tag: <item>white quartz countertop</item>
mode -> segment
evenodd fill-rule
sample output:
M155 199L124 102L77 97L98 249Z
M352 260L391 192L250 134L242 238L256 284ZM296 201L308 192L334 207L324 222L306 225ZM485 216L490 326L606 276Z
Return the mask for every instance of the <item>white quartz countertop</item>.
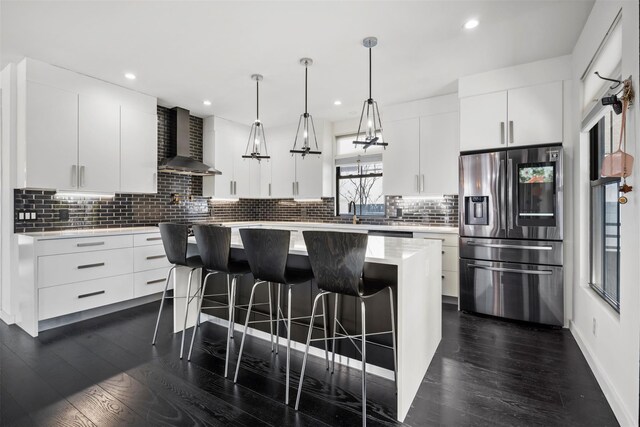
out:
M402 225L385 225L363 224L333 223L307 222L249 221L244 222L224 222L223 224L230 227L255 226L261 225L271 227L283 227L295 229L321 228L322 229L339 229L368 231L370 230L408 232L439 233L458 234L458 227L438 226Z
M390 231L424 233L437 233L458 234L458 228L454 227L409 225L385 225L330 223L308 222L294 222L252 221L250 222L223 222L222 224L234 228L254 226L260 226L272 228L280 227L281 228L298 230L307 229L340 230L350 230L366 232L370 230L381 231ZM106 228L76 229L53 231L18 233L18 234L39 239L69 238L125 235L150 233L159 231L157 227L125 227L121 228Z
M39 239L67 238L86 237L110 236L152 233L159 231L158 227L124 227L120 228L108 228L76 229L53 231L19 233L19 235L33 237Z

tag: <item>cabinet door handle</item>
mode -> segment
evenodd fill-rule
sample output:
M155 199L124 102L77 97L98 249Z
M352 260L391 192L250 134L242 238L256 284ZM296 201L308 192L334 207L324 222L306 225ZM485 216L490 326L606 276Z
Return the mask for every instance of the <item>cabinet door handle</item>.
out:
M77 243L77 247L83 247L100 246L105 244L104 240L99 242L93 242L81 243Z
M237 195L237 181L234 181L234 192L233 190L234 195Z
M78 185L77 166L78 165L72 165L71 174L71 184L73 188L76 188Z
M85 185L85 166L80 166L80 187L84 187Z
M100 290L102 291L98 291L85 294L79 295L78 294L78 298L85 298L102 294L106 293L105 292L105 290Z
M162 239L162 237L149 237L145 239L148 241L157 241Z
M425 185L425 181L424 174L422 174L421 177L421 181L420 192L423 192L424 190Z
M292 195L295 195L295 182L292 182Z
M532 270L516 269L497 267L493 267L475 264L468 264L469 267L473 268L486 270L496 272L516 273L528 275L552 275L554 271L548 270Z
M296 195L299 195L299 183L300 182L296 181Z
M103 262L99 263L97 263L91 264L81 265L76 268L78 269L83 269L99 267L105 266L105 263Z
M162 278L161 279L157 279L149 281L146 282L147 285L149 285L157 283L163 282L167 279Z
M508 130L509 138L509 144L514 144L514 123L513 121L509 121L509 132Z
M233 195L233 181L230 181L230 195Z
M506 140L505 139L505 122L501 121L500 124L500 144L505 144Z
M161 255L157 255L147 256L146 259L149 260L164 258L167 256L163 254Z
M269 183L268 186L268 194L270 197L272 192L271 187L271 183Z
M416 191L420 192L419 179L419 175L415 175L416 181Z

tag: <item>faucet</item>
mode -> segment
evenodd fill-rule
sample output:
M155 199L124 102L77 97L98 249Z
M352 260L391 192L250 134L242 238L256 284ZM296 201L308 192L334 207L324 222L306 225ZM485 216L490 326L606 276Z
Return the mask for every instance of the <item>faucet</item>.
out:
M356 206L355 201L351 200L348 205L348 209L349 213L353 213L352 219L352 223L355 224L359 223L358 222L358 218L356 214Z

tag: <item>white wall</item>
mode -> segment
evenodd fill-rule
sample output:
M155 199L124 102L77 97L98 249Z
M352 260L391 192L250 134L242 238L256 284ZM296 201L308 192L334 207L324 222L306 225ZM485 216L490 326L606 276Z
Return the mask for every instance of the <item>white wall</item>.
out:
M640 216L640 197L637 177L640 171L637 163L634 175L628 181L630 185L636 185L635 191L629 194L629 203L621 206L621 267L620 286L621 308L619 315L589 288L589 198L588 139L580 128L582 110L580 78L618 12L622 8L623 45L622 76L632 76L636 93L639 89L638 63L639 59L638 32L638 1L597 0L573 52L572 69L574 82L572 100L573 107L572 134L573 155L575 159L573 174L575 185L572 197L567 197L567 202L573 202L577 221L574 222L575 248L572 259L574 266L573 297L573 315L570 327L621 425L626 426L638 426L639 396L640 322L640 228L637 223ZM638 123L640 110L635 104L628 115L627 132L628 149L637 159L640 154L640 139ZM593 333L594 318L597 332Z

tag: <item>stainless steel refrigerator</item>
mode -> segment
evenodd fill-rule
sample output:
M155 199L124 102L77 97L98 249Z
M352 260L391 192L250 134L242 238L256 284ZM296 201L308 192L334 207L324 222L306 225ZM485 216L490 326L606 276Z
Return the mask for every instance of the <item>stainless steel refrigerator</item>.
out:
M459 208L460 248L460 310L544 324L562 326L564 322L563 259L563 187L562 146L549 146L461 155L459 160L460 176Z

